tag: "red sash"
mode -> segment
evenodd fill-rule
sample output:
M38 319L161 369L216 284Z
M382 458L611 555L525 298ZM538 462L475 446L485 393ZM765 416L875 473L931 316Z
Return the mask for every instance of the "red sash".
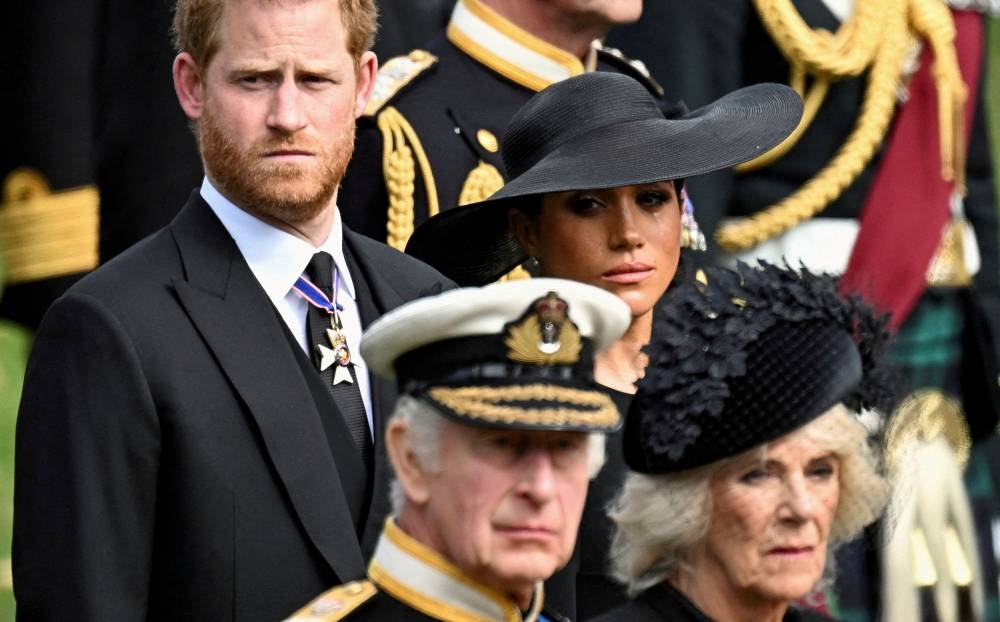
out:
M926 288L926 271L940 243L943 231L951 216L950 200L955 184L942 179L937 107L937 94L932 72L933 55L929 45L925 45L920 58L920 66L909 85L909 97L899 111L861 213L859 234L840 284L841 292L861 294L872 304L892 313L891 326L898 329ZM952 11L956 29L955 47L961 72L968 89L968 97L965 103L965 145L968 145L977 98L984 41L980 14L972 11Z

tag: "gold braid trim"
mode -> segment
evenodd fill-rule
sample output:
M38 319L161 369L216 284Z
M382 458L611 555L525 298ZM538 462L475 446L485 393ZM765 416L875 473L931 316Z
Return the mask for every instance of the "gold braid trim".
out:
M904 9L898 0L857 0L852 14L833 35L824 29L813 29L802 19L791 0L754 0L754 4L765 27L781 52L790 63L801 68L810 75L829 80L837 80L859 75L871 65L883 39L882 35L889 26L894 13Z
M463 184L458 201L460 207L468 204L485 200L504 186L504 180L497 168L481 160L477 167L470 172Z
M755 0L755 6L767 31L790 64L790 86L804 98L804 114L796 130L776 147L755 159L734 167L737 172L743 173L767 166L778 160L794 147L813 121L827 95L831 82L859 75L871 65L881 42L880 29L884 27L893 4L875 0L858 0L851 17L833 34L823 29L813 29L804 22L790 0ZM812 82L807 91L807 78L811 78Z
M577 425L592 427L612 427L617 425L620 417L618 410L608 396L596 391L574 389L546 384L487 387L434 387L428 390L428 395L435 401L464 416L493 423L554 426ZM519 401L551 401L574 405L587 410L580 410L566 407L530 408L509 404Z
M768 166L778 160L794 147L813 121L828 92L830 83L828 80L816 79L806 93L804 89L804 74L799 70L793 67L791 84L804 100L804 112L799 124L789 136L771 150L752 160L736 166L735 171L739 173L744 173Z
M53 192L44 176L37 169L20 167L11 171L3 181L0 202L0 264L6 265L6 275L0 274L0 283L14 284L32 282L92 270L98 266L99 193L96 187L91 185Z
M910 0L910 22L913 29L931 46L935 60L932 70L938 93L938 116L941 148L942 178L949 182L958 179L960 186L964 184L964 162L965 158L964 131L965 118L964 107L968 92L961 73L954 44L956 31L950 9L941 0Z
M484 200L502 188L505 182L497 168L481 160L479 165L469 173L463 185L457 204L461 206ZM506 281L527 279L531 276L523 267L517 266L498 280L502 282Z
M439 212L436 188L431 167L418 136L409 123L395 107L389 106L379 114L377 124L383 136L383 172L389 199L387 225L387 243L394 248L403 251L414 228L415 158L424 181L428 207L428 218Z
M853 131L831 161L815 176L790 196L750 218L721 226L716 233L716 240L725 251L732 253L746 250L789 229L819 213L842 193L867 165L883 140L893 116L897 90L912 37L908 21L913 21L913 30L929 41L935 53L934 75L938 90L943 172L943 179L950 180L952 170L960 176L963 167L961 132L955 130L964 124L961 105L966 96L953 46L954 26L949 10L938 0L858 0L855 13L835 35L803 30L804 23L788 0L754 0L761 19L792 66L792 85L802 94L807 74L815 79L813 90L819 89L821 96L811 92L806 97L806 112L800 125L790 138L777 147L778 154L753 161L740 170L748 170L771 163L792 147L815 116L827 88L826 80L848 76L868 53L868 44L857 35L872 32L875 41L864 102ZM845 59L840 65L834 62L835 51ZM875 32L867 20L874 20ZM857 45L862 51L852 52Z
M383 136L383 171L389 202L387 228L387 244L399 250L403 249L414 228L414 192L415 168L411 149L405 144L401 129L395 121L398 114L395 108L390 107L378 117L377 124Z

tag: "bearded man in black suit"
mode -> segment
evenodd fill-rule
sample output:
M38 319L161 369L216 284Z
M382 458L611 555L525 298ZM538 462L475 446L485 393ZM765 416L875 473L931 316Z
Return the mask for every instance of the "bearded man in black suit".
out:
M13 583L22 620L277 619L329 585L361 577L388 508L384 452L382 418L395 401L395 387L371 378L356 348L363 328L382 313L405 302L452 286L431 268L344 228L337 205L338 186L352 151L354 123L371 94L377 63L369 49L376 24L373 0L179 0L174 25L178 53L172 69L177 96L196 133L205 170L204 181L171 224L82 280L52 306L39 329L29 364L17 427Z

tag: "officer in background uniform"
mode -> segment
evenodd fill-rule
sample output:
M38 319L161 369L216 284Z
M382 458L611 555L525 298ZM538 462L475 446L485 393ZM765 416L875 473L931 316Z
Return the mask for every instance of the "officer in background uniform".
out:
M401 396L386 430L386 445L396 476L392 492L393 516L387 520L364 580L333 588L300 610L291 620L471 620L507 622L564 620L560 614L548 611L542 582L571 558L589 482L604 463L604 433L617 429L621 417L612 399L593 382L594 355L619 339L631 321L628 306L615 296L596 287L559 279L538 278L456 290L399 307L372 325L362 339L362 354L374 372L398 382Z
M373 97L359 123L356 150L343 184L340 203L346 223L355 230L403 249L415 225L442 210L484 199L502 186L505 178L497 142L511 116L536 92L553 82L588 71L605 70L627 73L643 82L658 97L663 93L641 64L625 59L618 51L604 48L599 41L614 25L636 20L643 9L641 0L624 0L581 3L547 3L518 0L458 0L446 31L418 50L382 63Z

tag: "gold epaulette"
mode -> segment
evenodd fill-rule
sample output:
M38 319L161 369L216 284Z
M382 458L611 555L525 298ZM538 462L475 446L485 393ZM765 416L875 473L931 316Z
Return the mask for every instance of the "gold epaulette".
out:
M23 283L88 271L96 267L98 262L99 197L96 186L90 185L52 193L47 181L39 171L25 167L12 170L3 182L3 195L0 201L0 252L6 265L8 284Z
M437 57L423 50L412 50L408 55L391 58L379 69L371 97L366 106L365 115L370 116L374 115L401 90L438 61Z
M372 582L367 580L359 580L335 587L325 592L290 617L285 621L314 622L336 622L345 618L363 604L377 594L378 590Z

